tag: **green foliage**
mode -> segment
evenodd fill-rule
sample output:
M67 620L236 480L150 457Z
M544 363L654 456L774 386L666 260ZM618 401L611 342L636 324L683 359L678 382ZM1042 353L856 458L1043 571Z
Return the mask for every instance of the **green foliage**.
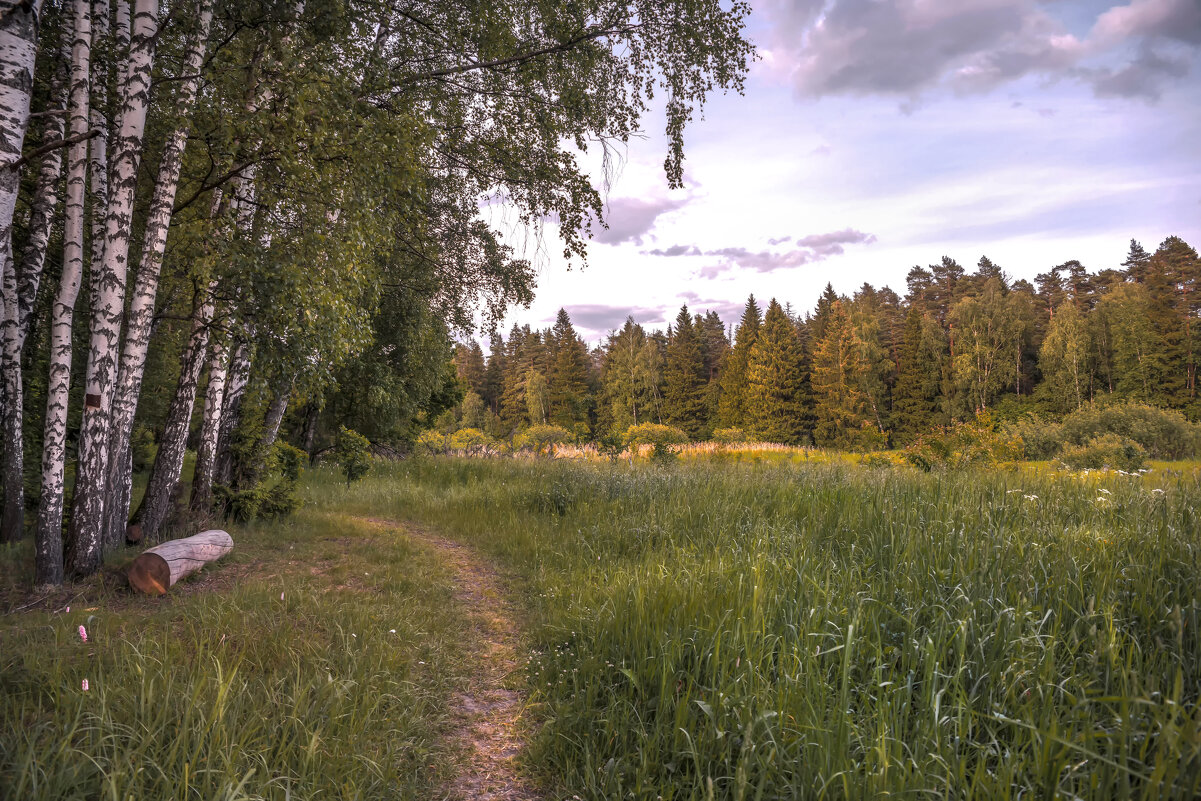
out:
M574 438L571 432L561 426L546 424L532 426L519 432L514 438L513 443L515 448L526 450L531 450L536 454L541 455L547 453L556 445L572 442Z
M348 488L352 483L361 479L368 473L371 468L372 463L370 451L370 443L367 438L357 432L342 426L335 447L334 455L344 477Z
M213 490L214 509L222 516L240 523L245 523L260 519L272 520L291 515L302 505L297 490L303 466L308 462L308 453L282 441L277 441L272 447L254 481L244 483L236 488L214 483Z
M476 428L463 428L451 435L448 440L448 447L452 450L474 453L482 450L491 444L492 439L482 431Z
M444 453L448 446L448 436L444 435L438 431L431 429L422 432L418 437L415 444L416 449L420 452L429 453Z
M1133 471L1141 469L1146 464L1147 452L1138 442L1114 433L1107 433L1089 439L1081 445L1068 445L1064 447L1059 458L1064 465L1073 469L1101 469L1106 468Z
M668 341L664 371L663 406L663 417L666 422L686 432L691 439L701 438L707 423L707 375L701 341L685 304L679 311Z
M1057 422L1030 416L1011 426L1011 431L1022 440L1026 457L1032 459L1052 459L1067 447L1082 447L1095 438L1112 435L1135 442L1152 458L1167 460L1193 458L1201 453L1201 425L1189 422L1180 412L1134 402L1120 402L1112 405L1086 404Z
M142 473L150 469L154 461L157 450L157 444L152 430L145 425L135 427L131 435L130 443L133 469L135 473Z
M904 457L907 462L923 470L960 470L970 468L989 468L1004 466L1022 458L1024 452L1021 440L993 423L988 414L981 414L969 422L961 422L921 435L904 450Z
M643 445L651 445L656 447L676 445L689 442L688 435L680 429L662 424L650 423L645 423L628 427L622 438L623 446L628 447L637 447Z
M736 444L748 441L748 436L742 428L732 427L716 429L713 433L713 441L724 444Z
M744 397L744 414L749 428L758 439L786 444L799 444L806 438L805 415L808 399L804 394L806 369L801 345L796 329L778 302L773 298L749 353L746 368L746 387Z

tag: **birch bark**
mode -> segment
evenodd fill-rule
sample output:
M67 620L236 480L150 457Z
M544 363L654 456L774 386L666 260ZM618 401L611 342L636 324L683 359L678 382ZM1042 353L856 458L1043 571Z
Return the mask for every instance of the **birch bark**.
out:
M104 114L104 108L108 106L106 63L100 56L100 43L107 38L109 31L109 0L96 0L93 4L93 19L92 24L93 44L97 52L91 59L91 85L94 96L89 112L91 127L99 133L91 140L89 165L91 200L91 271L93 300L97 296L96 281L103 260L105 211L108 204L108 162L107 157L109 133L109 126Z
M23 534L23 459L21 434L22 398L20 359L20 319L16 269L12 253L12 225L20 183L20 172L13 165L20 159L29 120L41 2L3 0L0 4L0 255L3 271L0 287L3 303L3 320L0 368L2 372L4 405L3 414L4 459L2 471L4 482L4 506L0 522L0 542L16 540Z
M131 45L121 116L122 123L115 149L109 200L105 224L104 256L97 275L85 388L85 404L79 440L79 453L72 511L70 547L67 556L69 572L82 576L94 572L100 565L104 501L108 469L111 407L119 353L119 336L124 307L128 251L132 225L132 212L144 132L151 71L157 30L158 0L137 0L134 6Z
M253 326L246 326L244 331L245 337L238 343L231 356L222 408L222 414L218 431L218 438L214 470L214 482L228 486L233 484L233 454L232 450L233 438L240 420L242 403L249 381L251 361L249 343L253 335Z
M19 309L20 337L23 346L28 336L31 323L31 311L36 298L44 267L54 215L58 204L58 188L62 167L64 148L55 148L45 155L40 164L31 204L29 235L17 273ZM53 74L51 86L51 102L55 107L53 111L66 111L69 78L67 69L60 66ZM66 124L66 114L55 113L48 116L42 130L42 141L47 143L62 139ZM71 49L67 47L62 64L71 64Z
M187 50L184 72L188 77L180 87L175 112L179 123L168 137L160 165L143 238L143 248L129 310L116 387L113 397L107 484L109 491L104 513L104 550L118 549L124 541L132 488L130 440L143 377L161 268L190 125L189 120L195 102L212 16L212 0L201 0L198 7L197 28ZM221 190L214 190L212 216L216 217L221 201Z
M130 528L137 527L141 532L133 538L152 542L157 540L164 524L170 518L173 501L182 471L189 426L195 402L199 378L205 355L213 312L212 287L200 298L194 312L190 341L181 358L181 371L159 442L159 446L142 500L130 523Z
M209 361L209 377L205 395L205 403L200 442L198 447L191 490L190 506L194 511L205 512L210 508L216 450L218 441L228 368L228 350L223 336L212 336Z
M88 159L88 142L79 140L68 149L64 234L64 266L52 311L49 375L42 461L42 482L35 537L36 582L40 585L57 585L63 582L62 526L67 415L70 385L73 317L83 272L84 206ZM70 129L72 136L87 131L89 123L89 65L92 33L89 0L73 0L74 30L71 51L70 96Z

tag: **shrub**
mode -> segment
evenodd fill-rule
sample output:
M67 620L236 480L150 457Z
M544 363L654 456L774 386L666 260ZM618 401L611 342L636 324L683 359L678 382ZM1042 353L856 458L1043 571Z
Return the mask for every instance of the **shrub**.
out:
M688 443L689 439L687 435L680 429L670 426L653 423L643 423L629 427L622 438L625 447L636 447L642 445L663 446Z
M1062 423L1065 443L1082 445L1104 434L1115 434L1138 443L1153 458L1173 460L1194 457L1197 453L1200 428L1189 422L1180 412L1132 402L1127 402L1104 407L1089 403L1066 416Z
M448 442L450 449L459 451L472 452L477 452L487 447L491 442L491 438L482 431L476 428L463 428L451 435Z
M515 449L531 450L540 455L552 449L554 445L563 444L573 441L573 434L559 425L539 424L519 432L514 438L513 442Z
M1031 460L1045 460L1055 458L1063 448L1064 442L1063 425L1044 420L1033 414L1028 414L1019 421L1009 426L1010 434L1021 441L1025 458Z
M1022 458L1024 451L1021 441L1011 434L998 429L987 414L981 414L974 421L957 423L920 436L905 449L903 456L908 463L927 471L934 469L959 469L967 467L993 467Z
M307 453L282 441L276 441L265 459L263 471L256 481L244 487L236 488L220 485L213 485L214 509L223 516L241 522L248 522L259 518L272 519L287 516L300 507L301 503L296 491L301 469L308 459Z
M357 432L341 426L335 447L335 457L346 479L347 486L365 476L371 467L370 452L370 444L367 438Z
M442 453L446 450L448 442L448 438L436 430L430 429L421 433L416 442L416 448L418 452L431 453Z
M716 429L713 433L713 441L723 444L734 444L747 442L748 438L744 430L735 426L730 428Z
M1147 451L1135 440L1111 432L1092 438L1082 445L1067 445L1059 458L1065 466L1074 469L1102 469L1107 468L1134 471L1142 468L1146 461Z

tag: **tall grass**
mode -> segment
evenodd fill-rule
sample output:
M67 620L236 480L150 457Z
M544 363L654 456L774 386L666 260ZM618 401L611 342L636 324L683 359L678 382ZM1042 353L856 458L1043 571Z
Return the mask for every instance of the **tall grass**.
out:
M536 649L528 679L545 722L528 762L556 779L562 792L588 798L682 799L859 798L895 795L947 798L1187 798L1201 794L1201 617L1198 527L1201 493L1195 474L1158 486L1148 479L1020 473L931 475L830 464L773 467L693 462L664 467L559 460L511 461L433 459L383 467L348 492L327 484L310 489L310 504L425 520L492 552L527 578Z
M147 599L85 587L70 611L28 613L0 617L0 799L347 799L428 797L447 758L438 743L448 695L467 667L462 662L463 618L452 611L450 578L435 556L399 536L347 518L305 513L281 525L236 529L234 555L161 599Z

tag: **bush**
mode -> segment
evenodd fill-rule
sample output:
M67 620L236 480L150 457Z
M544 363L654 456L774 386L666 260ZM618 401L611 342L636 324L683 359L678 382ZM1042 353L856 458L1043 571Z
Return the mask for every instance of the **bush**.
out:
M482 431L476 428L463 428L451 435L448 442L449 448L456 451L477 452L487 447L491 442L491 438Z
M515 435L513 442L514 448L524 450L531 450L540 455L550 451L554 445L563 444L573 441L573 434L559 425L539 424L524 430Z
M1074 469L1118 469L1128 471L1136 471L1143 467L1147 458L1147 451L1137 442L1132 439L1112 433L1107 433L1093 438L1081 445L1067 445L1059 458L1065 466Z
M261 478L246 488L237 489L222 485L213 485L214 508L224 517L231 518L239 522L248 522L259 518L272 519L287 516L300 507L301 503L296 491L301 469L308 459L307 453L282 441L276 441L264 462L264 469Z
M1021 440L995 426L987 414L982 414L970 422L962 422L922 435L905 449L903 456L906 461L922 470L945 469L960 469L968 467L994 467L1022 458L1024 452Z
M365 476L371 467L370 450L370 444L367 438L357 432L341 426L335 447L335 457L346 479L347 486Z
M1083 445L1104 434L1115 434L1138 443L1153 458L1171 460L1195 457L1198 452L1199 427L1191 423L1179 412L1138 403L1128 402L1105 407L1091 404L1080 408L1066 416L1062 423L1065 443Z
M419 452L430 453L444 453L448 445L448 438L436 430L430 429L421 433L416 442L416 449Z
M743 429L735 427L718 429L713 432L712 441L724 444L735 444L749 441L747 435Z
M680 429L670 426L653 423L643 423L629 427L622 438L625 447L636 447L642 445L665 446L688 443L689 437Z
M1190 422L1179 412L1133 402L1125 402L1107 406L1088 404L1070 413L1059 423L1049 422L1031 415L1011 427L1012 433L1021 438L1027 459L1052 459L1074 446L1080 449L1096 438L1109 434L1135 442L1152 458L1171 460L1195 457L1201 450L1201 426Z

